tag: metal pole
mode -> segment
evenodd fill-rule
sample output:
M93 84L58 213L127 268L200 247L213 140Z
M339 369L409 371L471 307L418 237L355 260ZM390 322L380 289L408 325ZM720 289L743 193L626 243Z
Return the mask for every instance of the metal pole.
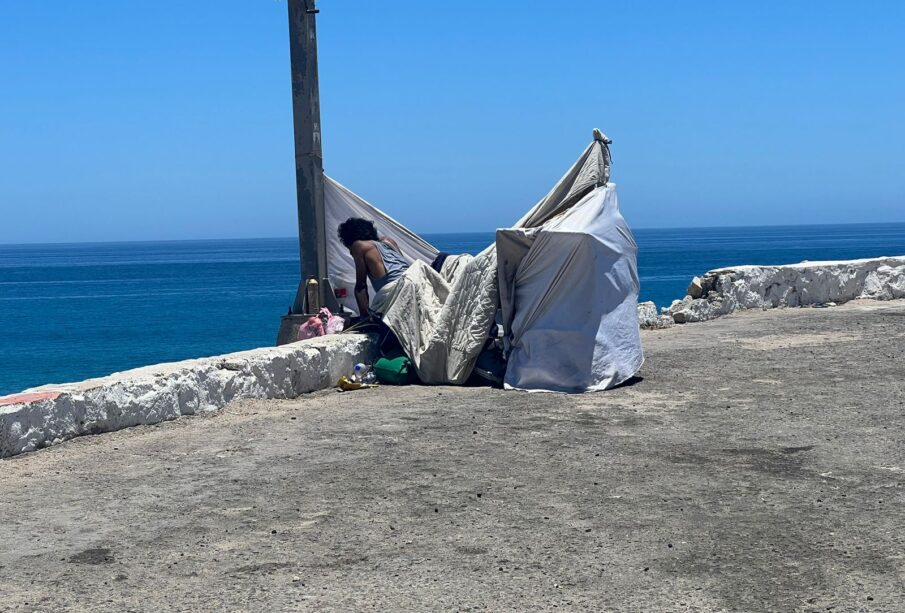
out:
M305 313L305 282L312 276L322 281L327 275L325 221L324 212L324 184L319 101L315 0L288 0L292 92L294 127L300 268L301 278L292 309L294 313Z

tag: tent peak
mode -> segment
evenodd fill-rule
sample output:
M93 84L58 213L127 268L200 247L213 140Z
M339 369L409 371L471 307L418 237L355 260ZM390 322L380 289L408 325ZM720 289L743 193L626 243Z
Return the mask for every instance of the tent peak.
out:
M604 144L608 145L612 143L612 140L600 130L597 128L593 128L593 138L597 141L603 142Z

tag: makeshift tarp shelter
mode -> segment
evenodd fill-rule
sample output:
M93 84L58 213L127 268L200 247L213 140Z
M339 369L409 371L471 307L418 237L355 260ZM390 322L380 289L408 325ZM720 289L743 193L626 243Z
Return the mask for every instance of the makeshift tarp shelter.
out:
M423 382L461 384L469 377L495 323L500 323L507 357L505 380L506 388L576 392L608 389L634 376L643 361L637 317L638 280L635 241L618 208L615 185L608 182L610 169L609 140L595 129L593 142L551 191L511 228L497 231L496 242L475 257L466 255L448 258L439 273L429 266L437 250L338 184L328 180L325 193L328 227L352 215L375 219L379 233L394 237L412 264L406 274L375 297L371 306L397 336ZM354 267L347 251L334 239L330 249L331 279L338 288L354 282Z

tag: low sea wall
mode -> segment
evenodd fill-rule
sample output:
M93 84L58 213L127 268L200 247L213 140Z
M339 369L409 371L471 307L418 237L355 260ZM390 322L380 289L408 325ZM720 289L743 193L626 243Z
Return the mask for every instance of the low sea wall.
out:
M375 346L369 336L350 334L328 336L276 347L144 367L82 382L38 387L13 396L0 397L0 457L7 457L83 435L111 431L143 424L152 424L186 415L219 409L232 400L243 398L293 398L301 394L333 386L342 374L348 373L357 361L373 361ZM741 310L838 304L861 298L884 300L905 298L905 256L845 261L806 262L780 266L745 266L716 269L692 280L687 295L659 313L651 302L638 304L639 326L646 328L665 328L677 323L704 321Z
M152 424L186 415L219 409L231 401L243 398L293 398L301 394L334 386L341 375L349 373L356 362L371 362L375 348L370 336L356 334L327 336L273 348L264 348L218 356L148 366L81 382L37 387L15 395L0 398L0 457L6 457L54 444L77 436L117 430L143 424Z
M858 299L887 300L905 298L905 256L844 261L820 261L778 266L744 266L716 269L693 279L684 298L675 301L658 315L652 303L642 303L639 307L639 324L647 328L667 327L673 323L686 323L710 320L739 310L807 306L830 306Z

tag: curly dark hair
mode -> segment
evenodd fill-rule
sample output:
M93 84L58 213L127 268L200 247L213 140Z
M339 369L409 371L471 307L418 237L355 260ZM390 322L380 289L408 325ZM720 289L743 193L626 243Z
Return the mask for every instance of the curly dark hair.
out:
M341 241L346 247L350 247L355 242L359 240L380 240L373 222L362 218L349 218L338 226L338 235Z

